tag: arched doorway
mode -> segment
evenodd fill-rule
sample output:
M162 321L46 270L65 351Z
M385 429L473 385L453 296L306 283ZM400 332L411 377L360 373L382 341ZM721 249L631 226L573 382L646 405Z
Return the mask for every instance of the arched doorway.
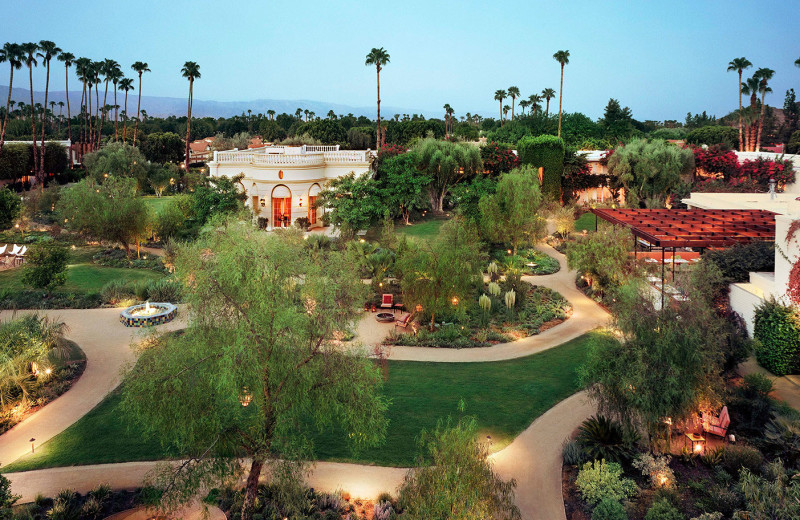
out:
M308 194L308 213L309 225L313 226L317 224L317 220L319 209L315 207L318 195L321 190L320 184L314 183L310 188Z
M261 209L260 209L258 188L256 184L253 183L250 191L251 201L251 208L254 214L257 215L260 213Z
M284 185L277 185L272 192L272 220L273 228L288 227L291 225L291 191Z

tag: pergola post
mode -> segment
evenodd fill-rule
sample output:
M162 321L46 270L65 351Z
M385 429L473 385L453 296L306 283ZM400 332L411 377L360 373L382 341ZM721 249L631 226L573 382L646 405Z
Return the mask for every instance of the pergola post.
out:
M665 270L664 265L665 261L664 248L662 245L661 250L662 255L661 264L661 283L662 281L661 290L661 308L663 311L665 304Z

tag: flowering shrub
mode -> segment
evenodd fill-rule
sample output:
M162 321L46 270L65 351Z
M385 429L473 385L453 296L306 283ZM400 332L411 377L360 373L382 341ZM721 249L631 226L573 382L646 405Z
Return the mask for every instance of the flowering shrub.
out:
M643 475L649 478L653 487L671 487L675 481L675 477L673 471L669 466L670 456L654 456L649 453L643 453L633 463L634 468L639 469Z
M591 505L595 505L606 499L621 501L633 496L637 491L635 483L630 479L622 477L622 468L618 463L612 462L608 463L604 460L595 461L586 463L579 473L576 480L576 484L584 500Z
M694 154L696 168L708 174L721 174L724 179L727 180L734 176L738 176L740 171L738 160L736 155L733 151L727 150L719 146L714 146L704 149L702 147L692 146L691 148Z
M740 171L739 176L749 178L755 180L761 185L766 186L770 179L774 179L782 186L795 181L795 174L792 163L788 160L774 161L762 158L758 158L754 160L745 160L740 166Z
M378 160L382 162L387 159L408 152L407 148L401 145L393 144L386 144L379 148L378 155Z
M485 145L481 148L481 157L483 161L485 172L490 175L495 176L505 172L509 172L520 165L520 158L508 147L495 142L492 142Z
M758 191L760 187L758 182L752 179L743 177L734 177L727 181L720 179L709 179L697 182L693 186L692 191L706 193L752 193Z

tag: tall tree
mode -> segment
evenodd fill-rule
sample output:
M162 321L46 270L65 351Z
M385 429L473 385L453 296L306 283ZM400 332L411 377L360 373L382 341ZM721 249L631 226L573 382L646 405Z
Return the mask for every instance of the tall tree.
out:
M126 142L127 134L127 129L128 115L127 106L128 92L133 89L133 79L129 78L122 78L119 82L119 90L124 91L124 107L123 142L124 144Z
M118 65L112 72L111 80L114 87L114 122L115 142L119 141L118 140L118 110L119 106L117 102L117 98L118 84L120 80L124 79L124 75Z
M117 70L119 70L119 65L115 60L109 59L105 59L102 63L100 71L104 77L105 87L104 98L100 128L101 132L98 135L98 147L99 149L102 130L106 121L107 113L109 107L107 103L107 97L109 84L115 76Z
M511 245L515 256L519 247L529 244L534 244L543 234L546 220L537 214L542 199L536 168L527 165L523 167L501 175L494 194L485 195L479 202L485 236L497 243L507 243Z
M91 59L82 57L75 60L76 73L82 84L82 96L80 106L80 115L79 119L80 125L79 133L80 137L79 159L81 162L85 149L85 145L88 134L88 130L87 109L88 105L87 90L90 78Z
M103 127L103 123L100 119L99 86L101 82L100 76L103 70L103 61L92 62L92 66L91 70L93 75L93 80L92 80L95 92L95 104L94 109L95 113L94 118L94 134L92 140L92 145L94 149L99 148Z
M35 105L33 95L33 90L32 71L33 67L37 65L36 54L39 49L38 43L29 42L20 45L25 58L25 63L29 70L29 83L31 104L30 105L32 132L33 154L33 171L38 181L38 162L39 156L37 148L36 133L36 128Z
M376 445L383 437L386 429L385 411L388 405L380 395L381 375L373 362L341 345L341 334L357 319L366 293L346 255L340 251L314 252L294 237L260 233L253 225L234 220L203 235L196 243L183 246L177 255L176 276L186 283L187 300L205 311L193 317L183 335L162 337L153 348L144 351L126 381L121 407L148 432L180 450L189 461L177 467L165 468L156 483L165 483L162 505L182 505L198 493L242 473L242 464L247 464L241 520L252 520L262 472L279 485L283 476L296 486L301 477L297 471L300 461L313 457L312 434L322 427L341 427L342 439L356 447ZM248 281L259 280L255 287Z
M536 114L541 107L540 104L542 100L541 96L537 94L533 94L529 96L529 106L531 106L532 114Z
M758 125L758 117L759 113L758 106L758 95L760 84L759 78L755 74L746 80L741 85L742 93L750 96L750 102L748 107L744 108L742 114L746 127L746 131L744 136L745 142L745 151L755 151L756 129Z
M563 89L563 83L564 69L565 65L569 63L569 58L570 54L568 50L559 50L552 56L560 65L561 70L559 96L559 110L558 131L557 135L560 139L561 135L562 113Z
M730 61L728 65L727 71L737 71L738 75L738 86L739 108L739 116L738 120L739 132L739 150L744 150L743 132L742 103L742 74L744 70L752 66L752 63L744 57L736 58Z
M550 116L549 115L549 107L550 99L554 97L555 97L555 90L551 88L545 88L542 92L542 96L546 101L546 115Z
M136 123L134 131L133 142L133 146L136 146L136 142L138 131L138 127L140 118L141 106L141 92L142 76L144 72L149 72L150 70L146 62L136 61L131 67L138 75L139 84L138 87L138 97L137 110Z
M382 47L380 48L372 48L370 52L366 55L365 65L368 66L374 65L376 67L377 79L377 138L376 142L379 149L384 145L384 137L381 124L380 105L381 101L380 94L380 73L383 67L390 62L390 54Z
M524 116L526 107L527 107L532 103L528 100L523 99L523 100L520 101L520 106L522 110L522 116Z
M48 101L49 89L50 64L52 59L60 54L61 50L53 41L43 40L38 43L40 51L36 55L41 58L46 68L46 82L44 108L42 118L41 142L39 168L37 174L42 184L44 183L45 174L44 169L45 144L46 124L47 120L46 113Z
M774 70L767 68L759 68L756 73L759 79L759 90L761 93L761 105L755 151L760 151L765 115L766 104L765 103L765 94L773 91L768 85L768 81L771 80L775 73Z
M0 63L8 62L10 70L9 89L5 115L3 119L2 128L0 131L0 153L1 155L5 139L6 125L10 115L10 111L13 105L11 99L13 83L14 71L21 68L23 60L22 48L18 44L6 42L0 50Z
M503 102L507 95L506 90L496 90L494 95L494 99L499 101L500 107L500 117L501 127L503 124Z
M519 88L515 86L510 86L507 91L509 97L510 96L512 100L511 110L512 114L511 120L514 121L515 107L515 100L520 94Z
M193 92L193 81L201 77L199 64L192 61L186 61L181 71L182 76L189 81L188 109L186 135L185 158L185 170L188 174L190 161L190 132Z
M482 165L479 148L465 143L456 143L431 139L424 139L414 148L419 158L418 167L429 174L433 179L429 186L431 205L434 212L441 213L444 198L450 187L463 178L481 171Z

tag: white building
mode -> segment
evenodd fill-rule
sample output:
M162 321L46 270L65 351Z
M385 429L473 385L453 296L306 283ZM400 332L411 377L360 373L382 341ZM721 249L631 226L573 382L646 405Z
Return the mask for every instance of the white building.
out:
M299 218L308 217L311 227L320 227L323 208L313 208L317 195L327 181L354 172L358 175L369 171L374 154L369 150L340 150L338 146L304 146L298 147L270 146L242 151L236 150L223 152L215 151L212 161L208 163L210 176L222 176L233 177L243 173L242 186L247 195L246 205L251 208L256 216L268 219L268 228L289 227Z

